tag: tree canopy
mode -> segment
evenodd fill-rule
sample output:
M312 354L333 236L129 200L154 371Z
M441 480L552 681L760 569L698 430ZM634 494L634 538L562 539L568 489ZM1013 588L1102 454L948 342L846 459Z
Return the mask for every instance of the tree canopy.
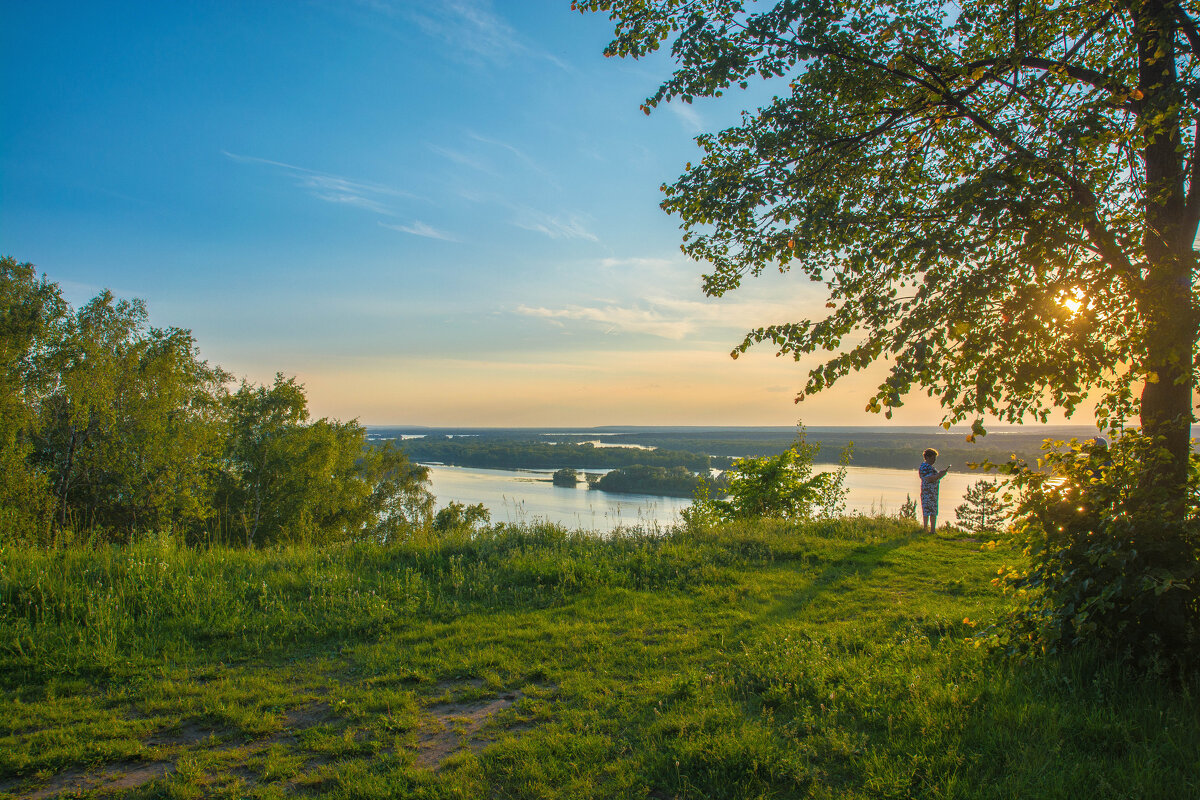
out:
M106 290L75 312L63 299L57 285L36 275L34 267L4 256L0 266L0 541L63 541L75 536L123 540L141 532L172 532L190 541L224 541L249 545L300 540L320 542L369 538L383 541L430 521L434 500L427 490L427 471L392 446L370 447L359 423L310 419L302 385L279 374L270 387L244 383L230 392L231 375L201 359L190 330L150 327L144 303L117 299Z
M868 400L868 409L888 413L919 388L940 399L947 423L990 415L1014 422L1098 400L1102 419L1140 413L1146 431L1166 438L1169 479L1181 487L1187 459L1197 332L1194 241L1200 216L1200 71L1200 4L1186 0L1019 0L1003 4L978 0L782 0L768 4L731 0L579 0L580 10L608 12L617 27L605 54L640 58L668 42L676 67L642 110L673 100L687 103L765 78L778 93L734 127L697 137L703 156L665 189L664 209L680 216L684 251L707 265L705 293L719 296L767 269L796 270L828 287L827 316L751 330L732 355L763 341L798 359L823 350L829 356L811 370L798 400L875 361L888 363L888 376Z

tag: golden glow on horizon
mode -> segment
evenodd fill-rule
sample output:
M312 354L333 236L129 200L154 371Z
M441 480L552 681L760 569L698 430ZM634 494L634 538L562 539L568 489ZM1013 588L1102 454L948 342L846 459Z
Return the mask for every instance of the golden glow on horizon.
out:
M793 425L800 421L813 426L856 425L937 425L943 414L936 401L922 394L912 396L891 420L863 411L863 398L868 397L886 374L884 364L844 379L835 389L821 392L796 405L793 401L806 371L776 358L769 350L753 350L734 362L727 354L704 351L620 353L582 352L576 359L534 362L517 360L360 359L353 365L332 370L302 369L297 374L307 390L313 415L358 420L364 424L503 427L538 427L623 425ZM1074 422L1091 421L1078 414Z

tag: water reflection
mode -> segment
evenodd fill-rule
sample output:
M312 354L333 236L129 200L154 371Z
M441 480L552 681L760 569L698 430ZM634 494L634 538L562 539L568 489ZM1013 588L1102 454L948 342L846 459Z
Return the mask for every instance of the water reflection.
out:
M680 521L680 511L692 502L687 498L616 494L587 489L585 482L573 489L552 485L550 470L506 470L436 466L429 467L433 491L439 508L453 501L466 504L483 503L491 513L493 522L518 522L549 521L574 529L608 532L622 526L666 527ZM901 470L850 466L847 471L847 512L895 515L908 496L919 502L919 485L914 464L913 470ZM983 476L978 473L952 471L943 479L940 494L940 519L945 522L953 521L955 507L960 504L968 487Z

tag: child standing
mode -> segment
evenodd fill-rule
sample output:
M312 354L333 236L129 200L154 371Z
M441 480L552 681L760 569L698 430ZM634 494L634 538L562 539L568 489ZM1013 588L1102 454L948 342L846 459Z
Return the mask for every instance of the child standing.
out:
M921 499L923 518L923 528L930 533L935 533L940 480L946 475L949 469L949 465L944 469L939 471L933 466L938 456L938 451L932 448L928 448L923 453L924 461L918 468L919 475L921 480Z

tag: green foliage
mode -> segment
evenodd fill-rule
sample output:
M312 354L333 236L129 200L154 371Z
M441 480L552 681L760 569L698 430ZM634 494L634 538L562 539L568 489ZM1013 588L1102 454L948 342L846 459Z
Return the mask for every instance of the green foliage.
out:
M55 284L37 278L33 265L5 256L0 259L0 524L3 528L2 538L32 540L52 513L53 503L46 476L30 468L28 461L33 449L33 438L38 426L39 408L55 382L54 345L62 336L67 320L67 306Z
M964 496L964 502L957 507L955 511L957 524L967 530L978 532L998 532L1007 515L1006 504L1000 495L1001 487L995 480L980 480L970 486Z
M1194 562L1190 428L1200 364L1196 242L1200 215L1200 92L1200 9L1192 2L1001 3L963 0L952 7L931 2L742 2L738 0L579 0L581 11L606 11L617 27L605 54L641 58L668 42L676 68L643 107L714 96L758 78L771 82L772 100L727 130L697 137L702 156L668 187L662 208L682 219L684 252L712 268L704 278L704 292L718 297L767 270L797 270L828 288L827 317L755 328L732 351L733 358L762 342L799 361L821 351L833 354L810 370L798 400L882 359L890 372L866 403L868 411L890 413L910 392L924 387L945 408L945 424L974 417L972 436L981 433L984 414L1015 422L1098 401L1100 420L1116 423L1140 412L1143 433L1158 440L1152 468L1115 473L1116 486L1139 486L1137 502L1126 502L1112 486L1113 509L1048 523L1029 587L1042 590L1049 642L1105 638L1117 648L1189 649L1193 617L1181 609ZM1057 508L1051 494L1033 493L1049 509Z
M916 520L916 502L908 495L905 502L901 507L898 513L898 517L903 520Z
M452 500L445 508L438 510L433 519L432 524L433 531L446 532L458 529L473 530L478 526L487 524L490 520L490 513L482 503L466 505Z
M727 499L707 499L709 488L705 483L695 494L691 519L729 519L769 518L792 519L832 518L844 512L845 482L846 467L853 452L850 444L842 453L840 468L834 472L813 473L813 461L819 445L808 443L801 426L794 445L778 455L738 459L726 477L724 489Z
M428 524L433 512L434 498L428 489L428 469L412 462L404 452L388 442L367 449L362 455L359 465L363 478L371 488L368 504L369 520L364 532L369 540L385 542L406 536Z
M183 529L201 524L210 515L211 483L221 445L218 408L226 374L202 361L189 331L148 327L145 307L138 301L119 301L105 291L68 318L57 340L50 344L56 370L55 383L37 401L38 417L29 464L49 482L54 498L56 527L102 529L124 537L133 531Z
M310 423L304 389L293 379L277 375L272 388L244 384L228 397L229 423L221 490L217 500L227 532L237 531L247 545L287 541L332 541L363 538L389 538L405 526L428 522L432 501L421 485L428 479L426 469L410 465L404 454L390 445L380 448L367 448L364 429L355 422L344 423L322 419Z
M189 330L150 327L143 302L118 300L107 290L72 312L53 283L37 279L32 266L6 258L0 261L0 500L0 540L67 543L75 536L123 541L148 532L171 533L190 541L235 540L247 544L300 540L318 542L363 538L388 539L428 522L433 510L425 472L394 447L368 448L362 426L323 419L309 423L304 387L279 375L271 388L244 384L232 394L225 388L230 376L202 360Z
M633 466L611 470L592 483L591 488L609 492L628 493L639 493L683 497L690 497L695 494L701 478L684 466L667 467L642 465Z
M1179 664L1200 667L1200 522L1197 517L1200 488L1200 461L1193 457L1187 515L1182 522L1163 509L1172 500L1147 478L1166 461L1161 441L1127 431L1110 450L1101 444L1050 443L1038 471L1019 461L1004 466L1022 497L1016 513L1016 529L1030 560L1028 567L1007 568L996 581L1027 602L1010 628L996 630L992 638L1013 652L1052 652L1087 647L1145 666Z
M828 288L827 316L756 328L731 352L734 358L759 342L805 362L815 353L832 353L811 369L798 400L878 361L888 362L889 374L867 401L867 410L888 413L913 391L924 388L944 406L947 422L991 415L1014 422L1099 401L1101 417L1119 421L1138 411L1149 434L1165 435L1172 466L1151 477L1175 493L1177 519L1185 480L1200 318L1195 297L1200 190L1192 169L1200 160L1200 11L1193 3L1009 3L963 0L952 7L926 2L744 2L737 0L579 0L579 10L607 12L616 29L605 55L640 58L668 43L675 70L641 108L647 113L665 101L690 103L763 78L772 99L729 129L696 137L701 153L665 191L664 209L681 217L684 252L710 267L703 290L718 297L765 271L795 270Z

